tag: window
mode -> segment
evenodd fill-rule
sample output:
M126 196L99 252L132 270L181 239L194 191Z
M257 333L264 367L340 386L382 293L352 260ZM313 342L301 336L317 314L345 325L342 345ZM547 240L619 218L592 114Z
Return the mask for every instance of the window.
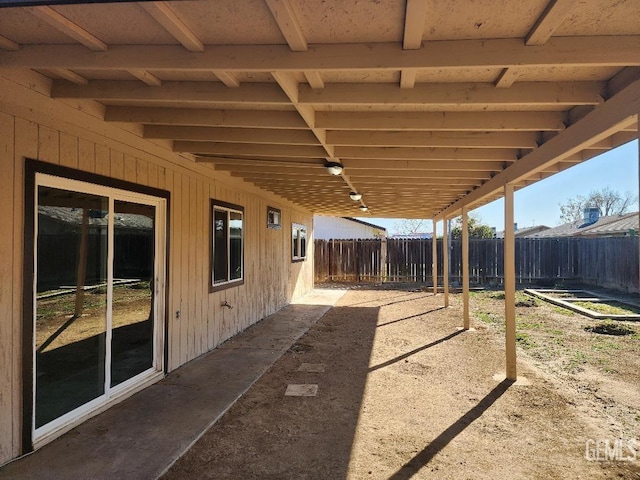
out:
M299 224L294 223L292 226L292 257L293 261L301 261L305 260L306 256L307 246L307 233L306 226Z
M244 279L243 274L243 223L244 207L230 204L223 202L211 200L212 220L211 286L210 292L242 284Z
M281 229L281 210L273 207L267 207L267 228L272 229Z

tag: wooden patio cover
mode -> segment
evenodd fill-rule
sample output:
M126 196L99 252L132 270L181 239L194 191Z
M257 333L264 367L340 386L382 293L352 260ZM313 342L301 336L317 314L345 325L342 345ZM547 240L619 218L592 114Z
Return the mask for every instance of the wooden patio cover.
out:
M374 217L445 218L502 196L505 184L518 189L637 137L640 88L640 2L611 0L444 1L424 0L204 0L196 1L98 3L9 7L0 9L0 66L4 75L29 68L51 79L50 97L82 106L184 156L187 161L205 162L318 213L345 216L363 215L357 207L365 204ZM323 166L329 161L343 164L343 174L331 177ZM358 203L348 198L351 190L363 195Z

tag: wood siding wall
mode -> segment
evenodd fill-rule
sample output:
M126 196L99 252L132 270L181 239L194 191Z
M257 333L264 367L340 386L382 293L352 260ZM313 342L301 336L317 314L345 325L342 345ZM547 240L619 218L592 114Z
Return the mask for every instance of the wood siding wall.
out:
M168 364L170 371L212 349L230 337L313 289L313 237L309 239L308 261L291 262L291 222L306 224L310 235L313 230L312 215L277 197L216 171L206 165L198 165L171 152L163 146L144 141L135 133L105 124L99 117L51 100L38 89L45 89L36 82L29 89L0 76L0 196L0 464L18 455L20 450L21 412L22 304L24 161L25 157L167 190L171 193L169 227L168 330L169 352ZM245 206L244 285L209 294L210 198ZM282 209L282 230L267 229L267 205ZM229 309L220 306L226 299L235 308ZM175 311L181 311L180 319L176 319Z

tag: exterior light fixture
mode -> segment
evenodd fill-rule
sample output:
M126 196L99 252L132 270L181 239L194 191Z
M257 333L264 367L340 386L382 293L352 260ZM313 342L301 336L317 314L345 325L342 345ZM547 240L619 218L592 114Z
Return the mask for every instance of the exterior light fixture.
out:
M356 192L351 191L349 195L352 200L355 201L359 201L362 197L362 195Z
M359 207L361 211L365 212L368 211L368 207L365 205L363 205Z
M334 175L340 175L342 173L343 167L340 163L334 162L328 162L324 164L329 174Z

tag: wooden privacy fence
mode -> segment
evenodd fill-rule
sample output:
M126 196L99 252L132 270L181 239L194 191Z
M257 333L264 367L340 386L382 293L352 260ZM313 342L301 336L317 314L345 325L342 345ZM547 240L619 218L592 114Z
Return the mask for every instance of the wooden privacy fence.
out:
M608 287L628 291L638 291L638 237L615 237L593 238L562 237L558 238L516 238L515 243L516 269L516 281L520 283L551 285L559 282L568 281ZM381 240L315 240L315 281L377 282L388 281L400 281L426 283L432 283L432 239L389 239ZM469 264L470 282L477 284L502 283L504 275L504 239L469 239ZM454 284L461 282L462 260L460 239L451 239L449 280ZM441 282L443 269L442 258L442 240L438 238L438 274Z

